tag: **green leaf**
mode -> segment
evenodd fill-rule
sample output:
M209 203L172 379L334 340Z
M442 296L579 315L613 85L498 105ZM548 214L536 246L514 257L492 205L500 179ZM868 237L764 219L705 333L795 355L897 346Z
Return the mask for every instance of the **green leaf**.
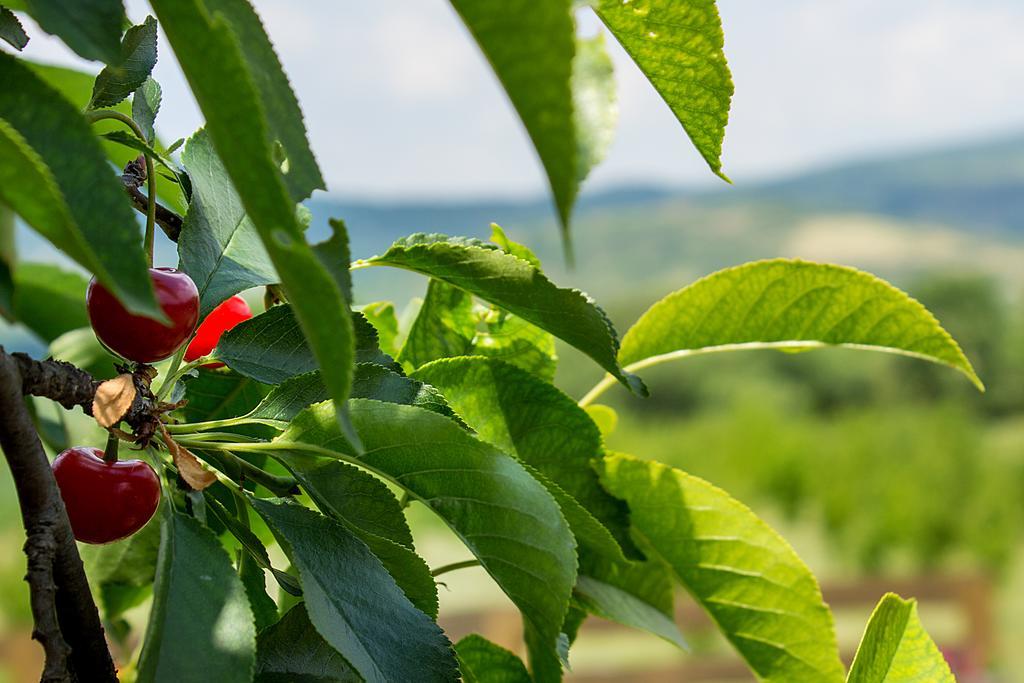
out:
M13 211L0 202L0 314L8 321L14 321L14 290L13 269L17 260L17 252L15 240L16 230Z
M539 3L528 0L450 0L491 65L531 138L547 174L563 229L567 233L572 207L578 191L578 161L572 85L575 33L571 0L557 0Z
M128 538L105 545L80 545L79 549L93 590L98 592L105 619L109 621L115 619L128 609L140 603L151 591L155 576L160 540L161 515L158 514L143 528Z
M513 454L559 486L609 529L617 541L627 547L632 547L628 535L628 511L624 503L608 494L601 486L593 464L602 457L603 448L599 431L584 410L565 394L522 369L497 360L474 357L464 357L436 361L417 370L413 377L437 388L456 411L482 438L508 453ZM572 526L579 538L579 525Z
M688 0L684 2L669 0L600 0L596 8L598 15L668 105L714 173L727 180L721 169L721 149L734 87L723 50L724 39L719 16L714 0Z
M239 568L238 572L254 615L254 622L257 632L264 630L278 621L280 616L277 605L267 592L265 572L250 555L243 553L239 561Z
M451 420L420 408L356 399L351 401L351 418L365 446L365 454L358 458L332 421L327 404L314 405L294 420L290 428L271 444L276 456L293 450L339 458L368 469L396 483L439 515L458 535L492 577L540 633L544 643L553 648L561 628L575 576L575 541L556 503L546 489L528 474L520 463L490 445L476 439Z
M25 66L9 55L0 53L0 90L7 94L0 103L0 199L8 204L39 232L90 271L119 297L130 311L163 319L164 315L155 302L136 218L118 180L114 176L93 133L79 112Z
M302 235L289 189L297 187L294 182L287 186L274 159L271 132L264 108L262 91L255 84L268 75L256 76L245 57L259 46L242 48L222 10L211 14L200 0L155 0L151 2L206 120L210 138L266 248L332 396L339 422L354 440L344 409L351 383L354 359L354 330L349 305L330 273L325 269ZM229 12L239 28L241 12ZM274 128L275 137L290 140L282 131ZM302 159L296 158L292 161L298 169ZM247 28L243 37L250 38L253 34ZM297 117L289 125L299 126Z
M258 92L272 137L282 145L287 161L287 172L284 177L293 201L300 201L310 196L314 189L327 189L308 143L302 113L297 100L259 17L247 0L205 0L205 6L216 21L226 20L235 34Z
M682 649L686 649L686 643L675 622L668 616L624 590L590 577L580 575L575 590L576 599L590 612L603 618L651 633Z
M532 679L522 661L513 653L476 634L472 634L461 639L455 646L464 683L531 683Z
M341 654L366 681L382 682L398 680L455 681L458 677L457 665L451 645L438 626L409 602L378 560L362 542L342 525L297 504L281 500L252 499L253 506L288 550L300 576L310 620L324 639Z
M141 86L135 90L132 100L132 117L144 132L148 141L152 144L156 139L154 127L156 118L162 101L162 89L158 82L151 77L147 77Z
M147 17L143 23L129 28L121 43L121 58L116 64L105 67L96 78L91 99L87 108L94 109L113 106L125 99L144 84L149 77L157 61L157 29L156 20L152 17Z
M539 259L531 249L520 243L511 240L500 225L492 222L491 227L492 232L490 241L497 245L504 251L520 258L526 261L539 270L543 269Z
M161 526L161 537L153 603L139 664L137 680L141 683L160 681L214 680L224 683L251 682L255 658L255 629L245 590L224 549L211 531L192 518L172 511L166 505Z
M605 40L602 33L588 39L577 39L576 54L573 63L573 92L577 134L578 180L581 184L591 170L603 161L613 140L618 118L618 112L613 63L605 48Z
M15 48L16 50L20 51L29 43L29 38L25 32L21 23L11 10L4 6L0 6L0 38Z
M305 605L300 603L289 610L278 623L261 632L257 640L257 659L255 683L361 683L362 679L336 650L325 641L310 622Z
M881 599L870 619L847 678L847 683L910 683L924 681L931 683L955 683L955 678L942 654L925 630L917 614L916 601L903 599L890 592Z
M82 275L48 264L21 262L14 273L14 284L13 309L18 321L48 343L67 332L90 325L85 305L85 298L88 282Z
M669 360L710 352L750 348L802 349L837 346L897 353L944 364L963 372L980 390L984 387L958 345L922 305L885 281L853 268L784 259L777 259L750 263L714 273L654 304L624 336L619 360L634 370Z
M436 279L430 279L425 297L397 359L402 365L414 369L437 359L465 355L470 350L476 325L472 297L462 290Z
M510 313L493 307L484 316L467 355L479 355L507 362L523 369L549 383L553 383L558 361L554 337L543 330Z
M242 415L251 410L269 393L271 387L234 372L200 370L197 376L184 378L186 405L180 409L187 422L197 422L211 420L218 420Z
M116 64L120 59L121 31L126 19L122 0L78 0L71 2L60 0L23 0L26 10L46 32L57 36L78 55L86 59L102 61L108 64Z
M413 540L400 505L388 488L378 479L345 463L300 453L290 453L278 456L322 512L343 523L363 541L383 564L412 603L429 617L436 618L438 611L437 588L428 566L413 550Z
M383 255L370 258L367 265L386 265L413 271L441 280L492 303L549 332L585 353L636 393L646 394L646 389L639 379L622 371L617 362L618 339L613 326L602 310L585 295L576 290L558 288L529 262L500 250L497 246L473 240L457 239L439 235L416 234L395 242Z
M351 258L348 234L345 224L341 219L327 219L331 230L331 237L324 242L312 245L313 251L325 268L334 278L336 283L348 302L352 300L352 283L349 269Z
M178 242L181 267L196 283L200 293L201 316L205 316L224 300L246 289L276 283L280 280L258 233L215 150L206 129L201 129L186 141L182 154L182 161L192 183L192 198Z
M98 379L109 379L118 374L114 367L115 360L109 351L104 348L97 339L91 326L87 326L68 331L52 340L50 344L50 355L55 359L70 363L88 372Z
M399 333L398 319L392 302L373 302L363 306L359 311L374 328L378 334L380 347L386 354L397 355L398 349L396 344Z
M838 656L832 616L822 599L817 581L788 544L747 508L721 490L700 479L664 465L619 454L605 457L601 479L608 491L628 502L635 534L671 566L679 580L708 613L762 681L774 682L809 681L842 681L843 667Z

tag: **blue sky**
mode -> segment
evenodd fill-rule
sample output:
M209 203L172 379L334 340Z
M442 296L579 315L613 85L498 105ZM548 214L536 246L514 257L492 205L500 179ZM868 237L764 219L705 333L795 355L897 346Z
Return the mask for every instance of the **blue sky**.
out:
M846 159L989 136L1024 128L1024 1L1010 0L718 0L726 32L726 49L737 87L724 155L725 171L739 184ZM447 2L440 0L300 0L255 0L304 108L313 144L331 191L363 197L535 196L546 184L528 141L496 81ZM588 188L642 181L678 186L716 183L664 105L613 40L609 41L619 78L620 127L608 160L592 175ZM187 135L202 121L175 63L165 49L156 74L166 93L158 127L166 140ZM73 65L82 63L32 25L28 57ZM579 24L586 31L597 30L597 23L583 10ZM145 16L145 3L128 2L133 20Z

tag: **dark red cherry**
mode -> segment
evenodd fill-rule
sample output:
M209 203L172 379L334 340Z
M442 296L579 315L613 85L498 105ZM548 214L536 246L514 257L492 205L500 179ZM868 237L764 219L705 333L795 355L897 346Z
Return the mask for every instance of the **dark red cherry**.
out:
M129 313L109 290L94 279L90 282L87 293L87 308L92 326L98 339L112 351L127 359L143 363L152 363L169 357L183 344L195 328L199 312L199 293L193 281L187 274L171 268L152 268L149 270L158 302L171 321L169 326L145 317Z
M235 295L225 301L215 308L200 324L184 355L184 361L190 362L209 354L216 346L224 332L229 330L239 323L253 317L249 306L241 296ZM207 363L203 367L213 368L222 367L222 363Z
M61 453L51 465L64 502L75 538L80 541L95 544L109 543L130 536L146 525L157 509L160 497L160 484L156 474L148 464L139 460L122 460L109 463L103 459L104 451L91 447L73 447Z

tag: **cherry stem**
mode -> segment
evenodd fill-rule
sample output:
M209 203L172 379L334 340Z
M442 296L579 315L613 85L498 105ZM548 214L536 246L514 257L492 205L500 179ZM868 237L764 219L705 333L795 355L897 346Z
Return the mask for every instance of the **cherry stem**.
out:
M118 460L118 451L120 440L118 436L112 431L108 433L108 438L104 453L103 460L109 464L115 464Z
M144 235L143 247L147 257L148 265L152 268L153 262L157 203L156 198L157 179L153 160L148 153L142 152L145 159L148 188L146 229ZM143 131L131 117L113 110L101 110L97 111L85 112L86 119L93 124L102 120L116 120L126 125L143 143L148 145L148 141Z
M448 572L461 569L480 566L479 560L474 559L470 560L465 560L441 566L431 571L431 576L436 577Z

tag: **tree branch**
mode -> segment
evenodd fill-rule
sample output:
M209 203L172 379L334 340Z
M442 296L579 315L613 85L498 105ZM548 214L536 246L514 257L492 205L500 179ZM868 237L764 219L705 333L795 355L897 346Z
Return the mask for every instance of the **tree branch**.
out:
M28 559L27 580L30 586L32 611L35 624L33 635L44 647L46 658L42 679L45 683L80 681L115 682L117 677L64 506L51 469L23 400L22 390L25 380L20 369L22 362L0 348L0 444L12 472L27 538L24 549Z
M147 180L146 166L137 159L127 164L121 177L122 182L135 208L145 215L148 210L148 198L139 189ZM171 241L178 242L183 223L183 217L157 202L156 207L156 222Z

